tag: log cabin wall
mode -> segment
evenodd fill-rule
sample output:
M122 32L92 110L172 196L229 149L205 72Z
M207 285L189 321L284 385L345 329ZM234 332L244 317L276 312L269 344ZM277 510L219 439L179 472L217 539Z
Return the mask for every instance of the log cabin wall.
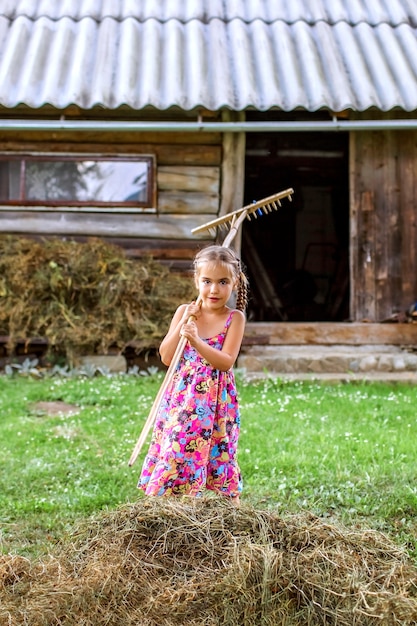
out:
M389 319L395 314L405 312L417 298L417 179L416 175L417 153L417 131L366 131L351 133L350 146L351 239L350 244L351 272L351 315L353 320L377 322Z
M0 206L0 233L13 233L31 237L59 236L82 241L87 237L96 236L124 247L129 255L137 257L149 254L176 269L188 268L197 248L212 241L212 236L208 234L192 235L192 229L214 219L218 215L240 208L243 194L244 141L239 133L154 132L127 133L117 132L27 132L11 133L3 130L0 134L0 151L10 153L48 153L112 155L147 154L154 155L156 159L156 213L140 212L133 214L120 208L103 211L79 207L76 211L61 209ZM225 119L234 121L234 113L228 113ZM178 121L187 121L179 116Z
M245 133L144 132L140 133L102 132L13 132L1 131L0 136L0 151L11 153L19 152L121 154L154 154L156 159L157 212L130 214L119 208L114 211L101 211L51 209L43 210L0 206L0 233L13 233L37 237L58 236L80 240L94 235L123 246L130 255L138 257L149 254L176 269L188 269L197 248L211 241L208 235L192 235L193 228L243 205ZM407 309L417 298L417 241L416 222L417 186L415 168L417 161L417 131L381 131L350 132L350 238L351 320L379 322ZM238 121L244 119L244 114L224 112L222 121ZM178 115L178 121L188 120ZM358 113L350 119L362 117Z

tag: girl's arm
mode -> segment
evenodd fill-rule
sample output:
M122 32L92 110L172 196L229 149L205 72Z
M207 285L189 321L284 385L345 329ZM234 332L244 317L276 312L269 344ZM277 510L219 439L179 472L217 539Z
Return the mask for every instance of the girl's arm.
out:
M192 346L198 351L200 355L210 363L213 368L223 371L229 370L234 364L237 358L242 342L245 326L245 317L242 311L235 310L221 351L209 345L199 337L196 324L193 322L183 325L182 334L187 337Z
M193 302L189 304L183 304L178 307L172 319L170 326L166 335L160 344L159 351L163 365L169 366L174 355L180 338L180 331L182 327L188 320L190 316L199 317L200 313L200 306Z

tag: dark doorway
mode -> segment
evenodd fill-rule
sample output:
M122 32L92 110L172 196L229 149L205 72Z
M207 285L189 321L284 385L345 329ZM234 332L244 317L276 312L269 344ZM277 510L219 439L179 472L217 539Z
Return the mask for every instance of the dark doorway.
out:
M294 188L293 201L284 200L279 211L245 222L242 231L242 259L246 267L251 285L251 296L248 314L250 321L343 321L349 318L349 198L348 173L348 132L315 132L261 133L248 133L246 142L245 205L290 187Z

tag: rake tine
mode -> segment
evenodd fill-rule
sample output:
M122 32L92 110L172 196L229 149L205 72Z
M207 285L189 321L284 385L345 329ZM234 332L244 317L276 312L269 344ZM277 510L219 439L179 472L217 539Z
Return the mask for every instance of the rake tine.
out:
M265 198L250 205L248 205L205 224L199 227L192 229L193 234L201 232L205 230L211 231L210 229L221 225L227 229L236 217L244 215L249 220L251 219L250 215L254 215L256 220L259 215L265 214L273 209L276 210L281 206L281 199L288 197L292 201L291 195L295 192L290 188L286 190Z

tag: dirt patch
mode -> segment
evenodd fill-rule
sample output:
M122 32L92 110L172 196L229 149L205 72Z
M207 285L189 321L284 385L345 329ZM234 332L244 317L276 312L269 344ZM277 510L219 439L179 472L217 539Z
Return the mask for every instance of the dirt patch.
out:
M42 401L35 403L30 406L31 411L38 413L43 414L50 416L63 416L67 415L69 416L78 414L80 412L80 408L76 405L67 403L62 401Z

